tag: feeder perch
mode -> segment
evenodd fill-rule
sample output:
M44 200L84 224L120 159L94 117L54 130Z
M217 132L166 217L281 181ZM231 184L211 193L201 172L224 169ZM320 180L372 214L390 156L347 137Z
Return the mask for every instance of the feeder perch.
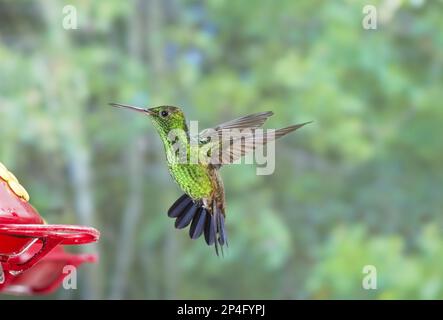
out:
M73 254L65 252L62 246L58 246L54 249L31 268L15 276L10 274L5 274L5 278L2 292L11 294L22 295L50 294L58 289L67 275L71 272L70 269L65 269L67 266L76 268L85 263L92 263L97 261L97 256L93 254ZM38 245L34 244L28 251L21 256L21 259L26 260L40 249Z

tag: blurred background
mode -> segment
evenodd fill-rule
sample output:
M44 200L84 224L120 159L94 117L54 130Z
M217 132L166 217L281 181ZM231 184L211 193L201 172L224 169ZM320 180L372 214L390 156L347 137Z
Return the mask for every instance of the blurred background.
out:
M109 298L158 299L342 299L443 298L443 255L442 212L443 150L442 135L443 113L443 2L439 0L317 1L310 0L250 1L194 0L72 1L0 1L0 161L16 174L31 196L31 202L48 222L90 225L101 230L100 242L80 249L100 254L99 264L80 267L78 290L59 290L52 298L71 299ZM218 258L202 239L191 241L185 231L177 231L165 212L181 192L167 172L163 147L150 122L141 115L108 107L108 102L121 102L140 106L166 104L182 106L189 119L200 120L200 127L211 126L251 112L270 110L275 112L266 127L277 127L313 120L312 124L276 143L276 172L269 176L256 176L254 165L233 165L221 169L227 191L229 250L224 258ZM367 3L377 6L378 30L364 30L362 9ZM78 30L63 29L63 6L69 4L76 6ZM363 290L363 266L374 265L377 269L377 290Z

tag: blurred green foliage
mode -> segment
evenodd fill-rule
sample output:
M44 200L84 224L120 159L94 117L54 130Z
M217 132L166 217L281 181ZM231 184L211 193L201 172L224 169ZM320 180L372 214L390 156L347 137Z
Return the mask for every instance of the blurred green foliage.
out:
M443 121L443 38L442 1L373 0L379 15L377 31L362 29L362 8L368 1L271 1L173 0L119 1L46 1L0 1L0 161L16 174L31 195L31 200L48 222L95 225L103 234L99 244L88 249L100 253L100 264L82 268L80 289L74 292L59 290L59 298L267 298L282 299L333 298L443 298L441 257L443 253L442 218L443 145L441 129ZM275 114L267 127L277 127L312 120L312 124L278 142L275 174L256 177L254 166L231 166L221 170L227 191L229 250L224 260L216 257L203 241L190 241L185 231L177 232L165 213L180 192L169 177L164 162L163 148L147 118L107 107L110 101L144 105L170 104L182 106L189 118L208 126L255 111L273 110ZM77 8L78 30L65 30L62 26L64 4L72 4ZM375 265L378 277L378 290L362 290L363 266Z

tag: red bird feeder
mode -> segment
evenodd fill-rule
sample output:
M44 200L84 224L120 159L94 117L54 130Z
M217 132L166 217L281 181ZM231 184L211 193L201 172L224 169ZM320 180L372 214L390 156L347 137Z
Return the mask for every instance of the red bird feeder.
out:
M58 261L58 265L70 263L75 266L87 261L95 261L95 256L87 255L71 255L64 252L62 248L58 248L52 253L51 251L59 245L85 244L97 241L100 233L94 228L80 226L62 225L48 225L33 207L28 203L29 197L26 191L19 183L15 176L11 173L0 163L0 268L0 291L12 291L7 289L9 284L24 287L23 283L27 284L27 293L50 291L54 288L50 285L60 283L58 279L42 279L44 265L55 265L54 261ZM31 269L29 269L40 261L43 263ZM56 273L49 273L54 276Z
M65 252L62 246L58 246L49 253L49 254L42 258L39 262L29 269L15 276L6 273L3 286L4 288L3 292L13 294L48 294L54 292L61 284L66 276L71 273L70 269L65 270L66 265L67 266L76 268L82 264L87 262L92 263L97 261L96 255L90 254L72 254ZM36 243L20 257L24 260L29 258L38 251L40 250L40 246Z

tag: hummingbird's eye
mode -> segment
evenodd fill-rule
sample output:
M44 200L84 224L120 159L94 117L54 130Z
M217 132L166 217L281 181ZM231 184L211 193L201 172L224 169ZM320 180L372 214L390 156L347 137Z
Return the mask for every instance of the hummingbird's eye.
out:
M161 111L160 115L165 118L166 117L169 115L169 112L165 110Z

